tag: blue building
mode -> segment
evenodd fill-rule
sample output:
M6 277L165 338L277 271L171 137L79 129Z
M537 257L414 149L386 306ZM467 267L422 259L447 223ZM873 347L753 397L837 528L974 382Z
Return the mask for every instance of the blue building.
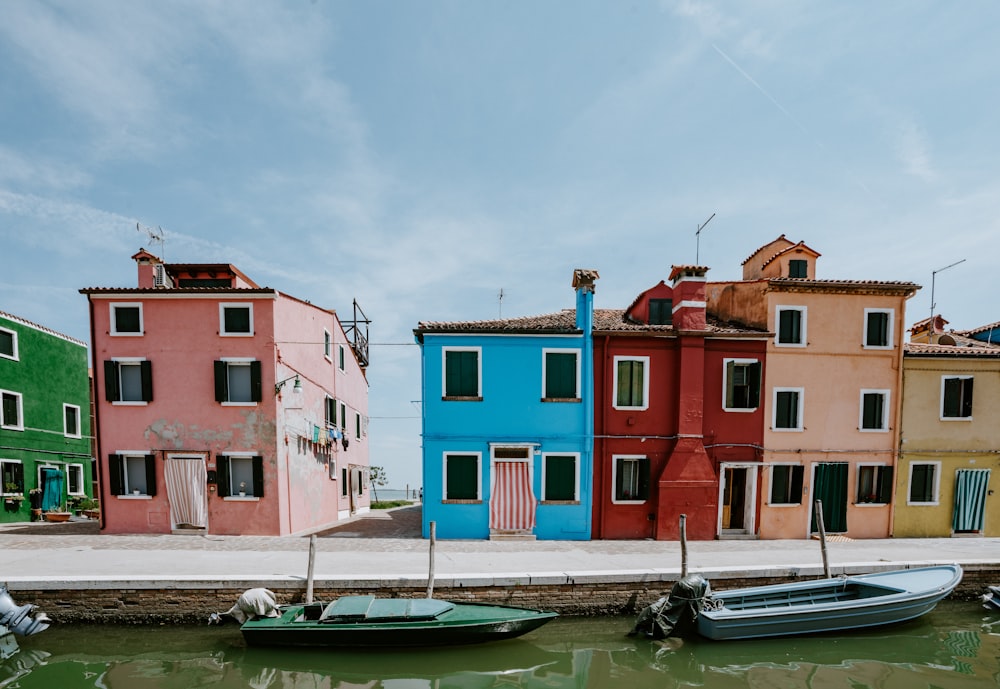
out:
M469 322L421 322L413 332L421 348L423 417L423 535L429 537L430 523L435 521L437 537L454 539L523 538L588 540L591 534L593 421L593 295L597 271L575 270L573 280L577 308L541 316Z

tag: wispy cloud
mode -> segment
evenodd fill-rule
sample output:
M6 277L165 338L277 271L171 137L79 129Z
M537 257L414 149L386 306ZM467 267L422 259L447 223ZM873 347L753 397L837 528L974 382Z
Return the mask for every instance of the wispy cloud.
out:
M896 151L906 173L928 182L935 180L937 175L932 163L929 149L930 145L926 131L914 122L910 121L903 121L896 132Z

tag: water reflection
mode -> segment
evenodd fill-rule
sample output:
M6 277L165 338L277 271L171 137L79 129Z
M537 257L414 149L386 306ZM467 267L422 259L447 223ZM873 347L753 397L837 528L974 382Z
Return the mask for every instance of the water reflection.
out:
M22 642L22 652L0 665L0 687L34 688L185 689L196 687L252 687L256 689L515 689L561 689L721 687L824 687L940 687L946 689L1000 686L1000 614L985 616L974 604L946 603L925 619L883 631L811 638L729 642L683 641L652 642L624 637L632 619L560 619L521 639L479 646L394 652L268 649L246 648L235 628L54 628Z

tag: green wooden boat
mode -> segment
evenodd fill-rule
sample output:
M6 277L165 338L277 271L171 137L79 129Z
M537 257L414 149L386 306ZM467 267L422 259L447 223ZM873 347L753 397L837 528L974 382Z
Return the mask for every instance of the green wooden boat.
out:
M241 625L241 632L249 646L381 647L429 646L479 643L517 637L534 630L558 616L555 612L496 605L460 603L433 599L377 598L371 595L341 597L328 604L315 603L280 606L275 617L254 616Z

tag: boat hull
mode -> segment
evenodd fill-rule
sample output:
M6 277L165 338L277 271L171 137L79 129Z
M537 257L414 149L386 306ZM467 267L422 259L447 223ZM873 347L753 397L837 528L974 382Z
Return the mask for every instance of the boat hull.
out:
M406 621L334 622L302 619L303 606L289 606L283 609L280 617L248 619L240 628L248 646L328 647L415 647L482 643L518 637L540 627L558 616L556 613L512 607L462 604L455 603L453 609L433 620Z
M716 640L759 638L829 632L890 625L919 617L933 610L939 601L951 593L961 580L963 570L955 565L879 573L853 577L784 584L714 593L711 604L699 614L697 627L700 635Z

